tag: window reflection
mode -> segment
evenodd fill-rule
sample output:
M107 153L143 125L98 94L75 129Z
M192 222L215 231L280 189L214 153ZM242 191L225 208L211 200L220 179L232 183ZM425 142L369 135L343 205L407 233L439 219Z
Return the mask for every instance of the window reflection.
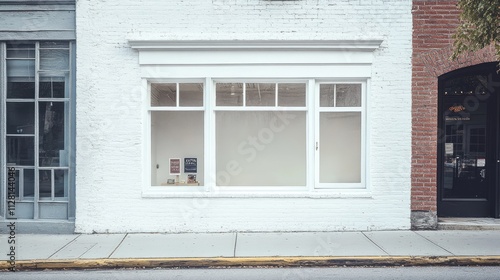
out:
M67 165L67 150L65 144L65 102L40 102L39 111L39 147L40 155L39 162L40 166L63 166Z

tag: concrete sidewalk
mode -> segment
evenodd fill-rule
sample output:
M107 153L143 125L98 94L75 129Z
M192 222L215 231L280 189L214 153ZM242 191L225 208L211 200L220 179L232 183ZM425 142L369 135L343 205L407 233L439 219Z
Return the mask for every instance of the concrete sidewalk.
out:
M257 265L286 266L359 265L500 265L500 230L440 230L438 231L380 231L358 232L310 232L288 233L191 233L169 234L82 234L62 235L20 234L16 235L16 269L136 267L178 267L237 266L253 266ZM10 248L7 235L3 233L0 237L0 251L1 259L7 260ZM6 260L0 263L0 269L7 269L11 266Z

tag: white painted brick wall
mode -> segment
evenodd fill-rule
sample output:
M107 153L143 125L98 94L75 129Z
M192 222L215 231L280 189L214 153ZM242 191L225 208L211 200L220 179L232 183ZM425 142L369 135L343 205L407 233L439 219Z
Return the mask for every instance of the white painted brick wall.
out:
M376 230L389 229L408 229L410 225L411 101L411 0L307 0L285 1L251 0L119 0L80 0L76 2L77 18L77 126L76 231L81 232L175 232ZM272 39L295 40L384 39L381 49L375 50L368 110L368 131L370 135L368 175L372 198L143 198L141 194L143 178L142 147L147 144L143 137L141 84L137 52L128 45L128 39L177 40L253 40Z

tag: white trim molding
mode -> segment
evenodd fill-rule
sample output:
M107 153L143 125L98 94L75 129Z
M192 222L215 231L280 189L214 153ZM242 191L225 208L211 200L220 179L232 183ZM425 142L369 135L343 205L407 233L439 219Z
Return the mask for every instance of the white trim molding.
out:
M365 65L372 64L373 56L373 51L379 48L382 42L381 40L308 40L299 41L295 40L255 40L243 41L239 40L227 41L163 41L135 40L129 42L131 48L139 51L139 65L146 65L266 65L298 65L302 66L309 65L340 65L344 67L351 65Z
M129 40L129 44L133 49L142 50L232 50L304 50L308 51L313 50L320 50L369 51L373 51L380 47L384 40Z

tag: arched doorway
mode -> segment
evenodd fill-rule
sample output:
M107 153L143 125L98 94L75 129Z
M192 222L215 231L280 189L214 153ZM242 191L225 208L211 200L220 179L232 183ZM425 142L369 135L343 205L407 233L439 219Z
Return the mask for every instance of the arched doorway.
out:
M445 217L499 217L500 147L500 110L498 94L500 94L500 76L497 72L497 62L492 62L464 68L450 72L439 77L438 124L438 216Z

